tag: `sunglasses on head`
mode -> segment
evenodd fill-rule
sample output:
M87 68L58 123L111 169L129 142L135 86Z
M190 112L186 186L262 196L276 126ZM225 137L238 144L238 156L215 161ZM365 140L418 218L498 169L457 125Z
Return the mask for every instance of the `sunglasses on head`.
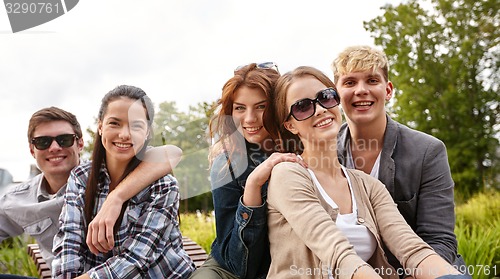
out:
M302 121L307 119L313 116L316 112L316 103L319 103L323 108L328 109L338 106L340 102L340 98L337 92L332 88L327 88L318 92L315 99L304 98L298 101L291 105L289 115L287 116L287 120L292 116L298 121Z
M39 150L44 150L49 148L54 140L55 140L60 147L63 148L71 147L73 145L74 141L74 140L78 138L75 134L63 134L55 137L48 136L44 136L34 137L31 141L32 144Z
M260 69L270 69L274 70L279 73L278 66L273 62L265 62L261 63L256 63L256 64L255 68ZM249 65L250 64L245 64L247 65L241 65L237 67L234 71L235 73L245 67Z

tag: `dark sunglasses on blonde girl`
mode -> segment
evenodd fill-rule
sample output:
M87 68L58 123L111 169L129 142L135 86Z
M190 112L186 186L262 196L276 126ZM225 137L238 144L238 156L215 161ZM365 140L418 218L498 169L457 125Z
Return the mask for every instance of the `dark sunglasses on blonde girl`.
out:
M289 114L286 119L288 120L292 115L297 121L303 121L313 116L316 112L316 103L320 104L320 106L326 109L329 109L339 105L340 103L340 98L338 94L335 89L331 88L327 88L320 91L316 94L316 98L314 99L305 98L298 101L291 105Z

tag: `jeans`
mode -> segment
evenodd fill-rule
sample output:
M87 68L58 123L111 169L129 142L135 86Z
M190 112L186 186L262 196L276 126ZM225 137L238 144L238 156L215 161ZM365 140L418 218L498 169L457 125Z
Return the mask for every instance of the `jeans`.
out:
M195 272L191 274L190 279L238 279L238 277L221 267L210 255L207 260L203 264L200 268L198 268Z
M238 279L238 277L220 266L215 259L209 256L207 260L204 262L202 266L198 268L195 272L194 271L188 279ZM260 276L254 279L264 279L265 275Z

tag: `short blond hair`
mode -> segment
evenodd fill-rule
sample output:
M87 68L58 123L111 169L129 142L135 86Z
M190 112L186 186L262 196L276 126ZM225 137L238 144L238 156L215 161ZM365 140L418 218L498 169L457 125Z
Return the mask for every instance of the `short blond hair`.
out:
M379 68L382 69L383 76L387 82L389 80L388 76L389 68L387 57L384 52L369 46L350 46L343 50L333 62L332 67L335 85L338 81L340 76L350 73L370 70L375 71Z

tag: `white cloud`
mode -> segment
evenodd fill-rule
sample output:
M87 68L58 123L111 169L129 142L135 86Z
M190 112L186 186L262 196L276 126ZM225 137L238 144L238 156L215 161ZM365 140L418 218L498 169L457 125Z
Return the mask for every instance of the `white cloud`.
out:
M155 103L174 100L182 110L201 101L213 101L219 97L221 88L236 66L256 61L275 61L283 73L301 65L315 66L331 76L329 65L337 53L346 46L354 44L372 44L372 40L361 23L381 14L379 7L389 2L397 5L398 0L348 1L314 0L310 1L260 0L253 1L219 0L210 1L136 0L84 0L63 16L45 24L20 33L12 34L6 13L0 7L0 126L2 130L0 165L11 171L17 181L27 178L30 163L34 163L27 147L26 129L29 117L37 109L53 105L69 110L77 115L84 129L93 124L102 96L118 84L130 84L143 88Z

